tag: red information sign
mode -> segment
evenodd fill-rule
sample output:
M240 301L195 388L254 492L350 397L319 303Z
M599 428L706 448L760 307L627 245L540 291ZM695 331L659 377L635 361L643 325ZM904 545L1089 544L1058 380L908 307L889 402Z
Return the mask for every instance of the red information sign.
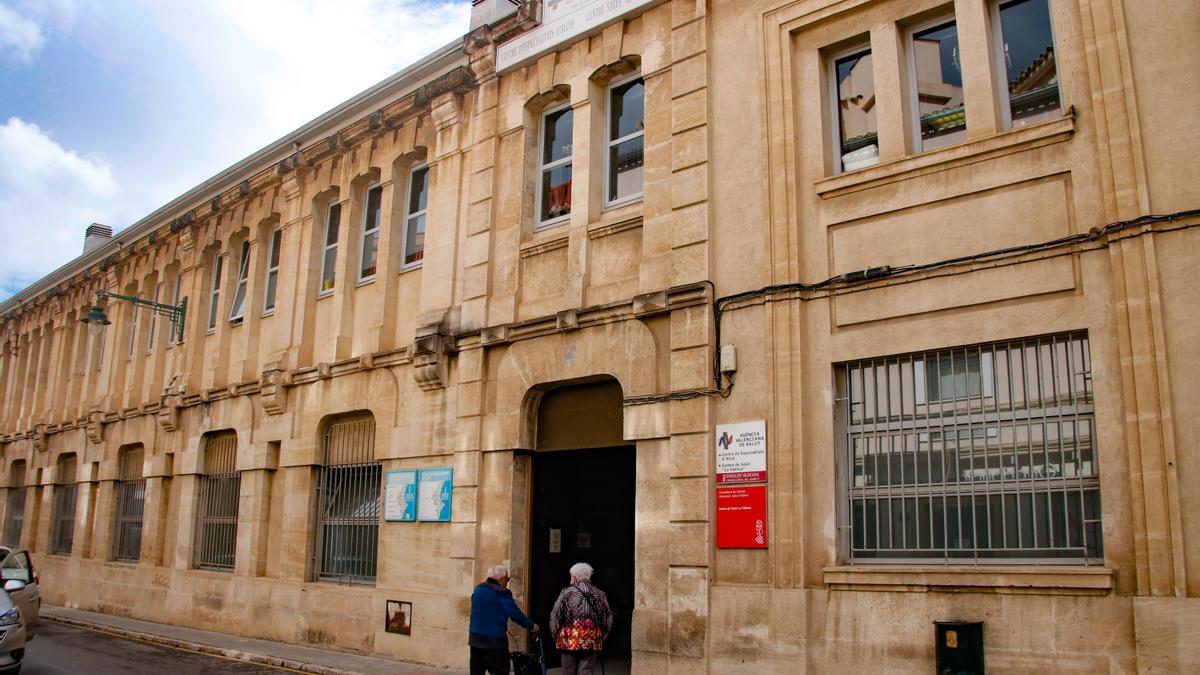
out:
M746 487L716 487L716 506L717 548L767 548L767 529L766 486L750 486Z

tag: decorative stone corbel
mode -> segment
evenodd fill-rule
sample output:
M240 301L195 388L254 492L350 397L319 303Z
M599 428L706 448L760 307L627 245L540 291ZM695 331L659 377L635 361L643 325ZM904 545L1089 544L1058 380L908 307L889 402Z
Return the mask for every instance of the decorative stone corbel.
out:
M33 449L37 452L45 452L47 449L47 437L46 424L40 423L35 425L32 434L32 443Z
M501 324L499 325L486 327L481 329L480 340L481 344L486 347L499 345L509 342L509 328L508 324Z
M88 414L87 418L86 433L89 441L95 444L100 444L103 440L103 413L96 409L92 409Z
M277 415L286 412L287 394L287 373L277 369L270 369L262 373L260 379L260 395L264 409L269 415Z
M163 396L160 400L160 407L157 414L157 419L160 426L164 431L171 432L177 431L178 427L179 407L179 397L176 395Z
M666 291L655 292L638 295L633 298L633 311L634 315L640 318L646 316L667 312L669 310L668 299Z
M558 331L568 331L577 329L579 325L578 314L577 310L573 309L558 311L556 317L556 326Z
M424 323L417 328L417 335L409 351L412 361L414 378L422 390L429 391L444 388L448 379L448 364L449 356L457 352L455 340L448 332L444 318L436 323Z

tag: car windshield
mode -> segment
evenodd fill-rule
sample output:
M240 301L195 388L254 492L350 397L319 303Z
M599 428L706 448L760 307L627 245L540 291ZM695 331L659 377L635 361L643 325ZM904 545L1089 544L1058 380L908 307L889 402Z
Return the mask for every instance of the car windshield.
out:
M14 580L18 580L25 583L31 583L28 560L28 555L23 552L10 552L0 563L0 576L5 581Z

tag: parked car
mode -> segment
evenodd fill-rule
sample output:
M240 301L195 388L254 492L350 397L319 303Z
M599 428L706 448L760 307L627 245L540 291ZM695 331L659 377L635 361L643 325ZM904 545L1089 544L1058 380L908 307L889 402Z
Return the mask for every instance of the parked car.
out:
M38 575L33 566L28 551L0 546L0 578L3 584L3 588L19 610L24 624L27 639L33 640L38 624L41 601Z
M9 596L7 592L0 592L0 673L9 674L19 673L24 655L27 636L25 625L17 606Z
M28 551L0 546L0 575L4 592L0 593L0 673L8 674L19 673L25 650L25 643L33 638L38 622L41 602L38 576L32 565Z

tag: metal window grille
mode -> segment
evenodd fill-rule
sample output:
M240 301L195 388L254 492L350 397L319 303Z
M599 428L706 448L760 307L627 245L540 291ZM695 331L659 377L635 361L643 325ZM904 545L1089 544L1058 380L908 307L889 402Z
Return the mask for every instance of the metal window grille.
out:
M54 493L54 506L52 542L52 550L53 554L68 555L72 552L77 492L76 475L77 460L74 454L61 455L58 461L59 468L57 482Z
M373 419L359 419L333 423L324 436L324 464L319 469L316 483L318 511L314 553L314 575L317 579L350 583L374 584L376 579L382 465L374 459L375 426Z
M18 547L23 527L26 496L26 489L24 485L25 473L25 460L17 460L12 463L10 471L10 485L7 495L3 539L5 544Z
M1103 564L1099 484L1089 343L1086 333L1070 333L852 362L837 367L840 489L839 530L843 557L850 562L1039 563Z
M204 474L199 478L196 538L194 550L194 566L198 568L225 571L233 571L235 562L240 485L240 474L236 469L236 455L237 437L233 432L211 436L206 440L204 458Z
M119 460L119 478L115 486L115 513L111 555L113 560L124 562L135 562L139 561L143 520L146 482L142 475L144 451L141 446L122 450Z

